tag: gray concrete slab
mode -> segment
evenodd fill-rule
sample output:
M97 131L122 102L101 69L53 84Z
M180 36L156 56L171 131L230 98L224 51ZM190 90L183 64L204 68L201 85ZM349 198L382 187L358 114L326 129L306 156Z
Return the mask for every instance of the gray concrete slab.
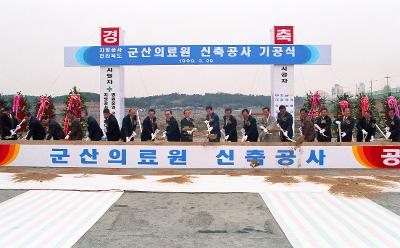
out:
M389 192L387 193L380 193L370 198L372 200L378 204L390 210L400 216L400 193Z
M74 248L99 247L103 248L110 247L292 247L288 241L261 198L258 194L244 193L211 194L207 193L142 193L126 192L86 234L75 244Z
M16 196L25 192L27 191L25 190L0 190L0 203L4 201L8 200Z

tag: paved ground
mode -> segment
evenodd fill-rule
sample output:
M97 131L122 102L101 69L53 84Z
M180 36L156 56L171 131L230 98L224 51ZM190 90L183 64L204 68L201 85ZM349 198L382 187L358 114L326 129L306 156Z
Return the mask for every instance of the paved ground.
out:
M24 190L0 190L0 203L12 198L26 191Z
M241 193L217 194L210 194L200 193L196 194L178 193L140 193L126 192L109 210L73 247L198 247L292 247L288 241L261 198L258 194Z
M74 248L139 247L291 247L289 242L259 194L245 193L151 193L125 192L122 196L80 239L74 246ZM385 175L396 176L400 174L398 170L296 170L283 171L279 170L263 170L262 174L279 174L300 175L304 174L325 175ZM80 172L73 170L68 173L133 174L207 174L222 173L218 171L190 170L160 170L84 170ZM400 215L400 193L380 193L370 198L378 204ZM24 190L0 190L0 202L3 202L25 192ZM23 172L33 171L40 172L65 173L65 169L35 168L25 168ZM235 171L243 174L250 173L246 171ZM6 172L22 172L22 171L11 171L9 167ZM252 174L261 174L252 170Z

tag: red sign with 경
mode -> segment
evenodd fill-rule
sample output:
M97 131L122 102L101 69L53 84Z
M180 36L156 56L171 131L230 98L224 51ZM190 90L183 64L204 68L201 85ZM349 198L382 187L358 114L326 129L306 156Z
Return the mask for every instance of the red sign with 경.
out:
M101 46L119 46L120 36L120 28L118 27L108 27L106 28L101 28Z

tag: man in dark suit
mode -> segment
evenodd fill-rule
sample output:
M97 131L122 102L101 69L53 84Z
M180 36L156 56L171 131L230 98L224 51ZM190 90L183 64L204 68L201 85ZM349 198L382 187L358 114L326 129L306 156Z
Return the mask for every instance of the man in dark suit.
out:
M26 123L28 123L28 133L26 137L26 140L30 140L31 138L34 140L44 140L46 133L42 125L37 118L33 116L28 112L27 111L24 115L24 120L25 118Z
M302 136L305 142L314 142L315 138L315 130L314 125L312 121L307 115L307 113L305 109L303 107L300 111L300 115L301 129Z
M173 141L177 142L180 141L180 132L178 123L174 117L173 118L172 111L170 110L166 110L165 113L166 122L167 124L165 134L167 138L167 141Z
M330 142L332 137L331 131L331 127L332 121L330 117L328 115L327 109L325 108L321 108L321 111L320 116L318 116L315 123L317 124L320 129L317 130L317 138L318 142Z
M237 142L238 137L237 132L237 122L236 118L232 115L232 109L228 108L226 108L224 118L223 116L224 124L223 128L225 135L225 137L229 137L226 140L226 141L231 142Z
M193 142L193 132L195 127L193 121L193 120L190 116L190 110L188 109L186 109L183 111L184 117L181 121L181 141L184 142Z
M65 138L65 139L70 140L82 140L83 138L83 134L82 125L80 119L81 118L75 117L75 116L71 110L67 111L67 117L69 120L69 131Z
M13 128L12 123L11 112L11 108L7 107L5 107L5 108L1 110L0 117L0 125L1 139L10 139L11 137L11 131Z
M154 134L156 132L157 128L157 126L155 114L155 110L153 109L149 109L148 111L148 115L143 121L141 137L141 141L151 141L152 139L152 134Z
M123 118L121 132L121 139L126 142L133 141L135 136L136 136L136 129L138 121L137 116L137 111L135 108L131 108L130 110L129 108L128 114Z
M50 139L57 140L63 140L65 139L65 135L63 130L60 125L56 120L52 119L51 119L47 116L43 115L41 119L41 122L43 127L47 128L47 134L45 139L48 140L52 140Z
M104 109L103 112L105 120L106 130L106 134L108 142L109 141L119 141L119 140L121 136L119 125L117 120L113 114L111 114L109 109Z
M388 138L392 140L392 142L400 142L400 118L395 114L395 110L394 109L390 109L388 113L389 117L388 124L389 129Z
M357 124L357 142L361 142L366 141L364 142L369 142L371 141L371 137L375 137L376 127L376 120L372 115L372 111L368 110L366 110L363 117L361 117Z
M81 117L86 120L87 124L88 138L92 141L100 141L102 138L104 134L97 121L94 117L88 115L88 114L87 110L85 110L81 112Z
M207 106L206 109L207 114L206 119L206 121L208 121L210 127L212 128L209 135L209 142L219 142L220 140L221 134L220 129L219 116L215 113L214 112L212 106Z
M286 107L284 105L280 105L279 108L279 112L277 116L277 122L283 130L287 132L287 137L281 132L280 131L281 141L286 142L290 141L288 139L288 138L293 139L293 116L289 113L286 111Z
M354 118L350 116L350 108L345 108L343 112L343 116L338 117L335 122L338 126L340 122L341 130L341 134L338 133L337 140L338 141L340 141L340 139L339 135L341 135L342 142L352 142L352 135L355 124L355 120Z
M243 121L244 119L243 129L245 130L245 134L243 135L247 136L247 139L245 141L253 142L257 142L259 134L258 133L257 122L255 118L249 114L249 110L247 109L243 109L242 111Z

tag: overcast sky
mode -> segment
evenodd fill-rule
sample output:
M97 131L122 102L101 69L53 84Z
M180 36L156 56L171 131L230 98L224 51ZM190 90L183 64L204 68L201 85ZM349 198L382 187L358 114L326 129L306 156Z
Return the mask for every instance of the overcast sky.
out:
M0 17L0 93L12 94L20 90L25 94L41 95L45 93L53 95L66 94L71 87L76 85L83 91L99 92L99 68L85 67L63 68L63 46L99 45L99 26L121 26L125 31L125 45L188 44L268 44L270 40L269 29L275 25L295 25L295 44L332 44L332 65L315 66L309 65L295 66L295 94L302 95L309 90L322 89L328 91L334 83L340 83L347 90L355 91L355 84L362 81L377 80L373 85L374 90L382 88L385 83L384 77L389 73L391 86L400 86L400 0L279 0L274 1L260 0L235 1L231 0L148 0L138 1L70 0L66 1L42 0L21 0L17 1L2 1ZM205 66L154 66L126 67L126 96L143 96L176 92L187 93L221 92L251 94L270 94L270 67L249 65Z

